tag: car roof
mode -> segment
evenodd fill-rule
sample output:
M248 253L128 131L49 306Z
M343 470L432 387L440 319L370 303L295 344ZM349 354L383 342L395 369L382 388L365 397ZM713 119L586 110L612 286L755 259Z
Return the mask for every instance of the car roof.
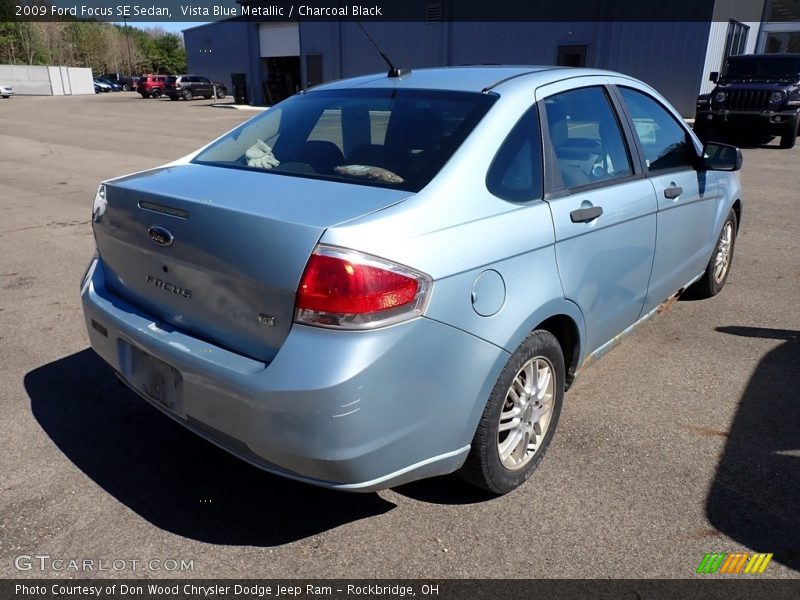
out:
M608 71L593 69L541 65L521 66L495 65L470 66L415 69L401 77L391 78L384 72L331 82L314 87L313 90L349 89L360 87L379 88L422 89L483 92L491 89L500 91L505 84L523 78L535 78L537 86L572 77L596 75L620 76L619 74Z

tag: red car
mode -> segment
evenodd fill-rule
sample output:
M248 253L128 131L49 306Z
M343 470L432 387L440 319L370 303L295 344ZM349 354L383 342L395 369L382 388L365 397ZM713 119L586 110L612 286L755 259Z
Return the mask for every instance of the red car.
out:
M137 90L143 98L158 98L163 94L165 82L168 76L166 75L157 75L150 74L141 76L137 84Z

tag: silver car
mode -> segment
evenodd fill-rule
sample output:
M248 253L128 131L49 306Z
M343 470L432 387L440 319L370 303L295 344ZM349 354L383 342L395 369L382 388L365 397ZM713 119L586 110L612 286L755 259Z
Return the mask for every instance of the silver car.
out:
M549 67L483 67L420 70L407 74L373 75L332 83L293 96L185 158L156 169L103 182L94 201L93 224L98 251L82 281L81 292L91 346L133 390L181 424L254 465L284 476L339 490L369 491L458 470L471 482L499 494L523 484L542 459L556 429L565 392L581 371L677 293L713 297L726 283L742 212L741 153L731 145L701 144L660 94L639 81L613 72Z
M0 96L7 99L11 96L15 95L15 91L13 87L9 85L0 85Z

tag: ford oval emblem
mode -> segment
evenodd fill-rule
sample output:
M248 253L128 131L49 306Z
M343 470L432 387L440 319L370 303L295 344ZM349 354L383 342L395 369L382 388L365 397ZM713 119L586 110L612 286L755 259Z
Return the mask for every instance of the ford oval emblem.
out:
M174 242L174 238L170 231L163 227L158 225L149 226L148 233L151 240L155 243L162 246L169 246Z

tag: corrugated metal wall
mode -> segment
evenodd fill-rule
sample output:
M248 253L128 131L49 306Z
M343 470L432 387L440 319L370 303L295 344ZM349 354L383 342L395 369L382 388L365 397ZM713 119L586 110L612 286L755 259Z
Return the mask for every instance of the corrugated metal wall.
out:
M604 33L604 40L600 43L602 66L638 78L652 86L666 97L682 115L689 117L694 115L697 96L700 88L710 26L709 22L688 22L684 23L608 23Z
M94 94L94 88L92 72L91 68L84 68L49 66L0 65L0 82L11 85L17 94L24 95L67 95Z
M261 87L260 68L260 57L258 37L258 23L225 21L183 30L186 51L187 69L190 73L206 76L227 85L229 94L233 93L231 74L244 72L247 76L248 98L252 103L263 104L263 91Z
M398 66L416 68L450 65L496 63L515 64L555 64L559 45L587 45L587 66L614 70L642 79L663 93L683 115L693 116L696 100L710 71L718 69L724 49L728 17L751 23L748 51L755 45L758 33L757 17L763 10L764 0L697 0L710 18L702 22L659 23L609 22L541 23L467 23L463 22L415 23L366 23L369 32ZM228 82L232 72L246 72L256 88L260 86L261 73L257 35L246 29L257 24L223 22L185 31L189 69ZM385 70L387 66L355 23L325 22L301 22L299 31L301 54L302 81L307 81L304 55L321 55L323 79L327 81ZM212 54L199 52L210 38L214 38ZM256 102L261 102L260 90L254 89Z
M584 23L369 23L368 30L397 65L414 68L448 65L500 63L505 64L556 64L558 45L587 45L587 66L615 70L642 79L660 91L684 114L691 115L699 92L710 23ZM301 47L303 54L322 54L325 80L383 71L386 65L364 35L353 23L302 23L301 28Z

